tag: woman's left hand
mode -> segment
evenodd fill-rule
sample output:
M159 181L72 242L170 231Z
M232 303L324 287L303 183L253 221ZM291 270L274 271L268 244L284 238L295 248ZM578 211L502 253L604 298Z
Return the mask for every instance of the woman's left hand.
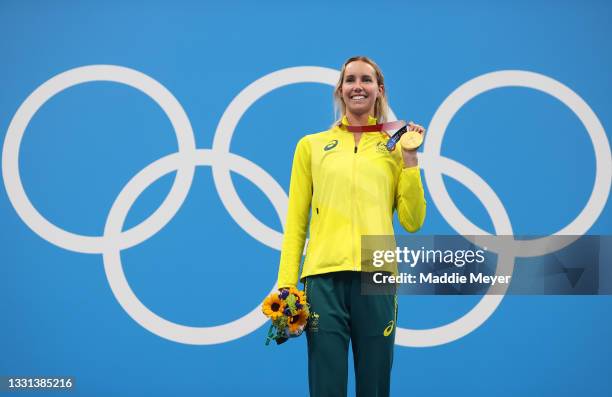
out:
M414 167L418 165L417 148L410 150L402 148L402 154L404 162L404 168ZM425 129L423 126L413 123L411 120L408 124L408 131L416 131L422 134L425 134Z

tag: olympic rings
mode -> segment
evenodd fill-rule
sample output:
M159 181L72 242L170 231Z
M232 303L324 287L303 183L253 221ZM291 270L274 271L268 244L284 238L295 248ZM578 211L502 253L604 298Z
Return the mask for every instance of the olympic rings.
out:
M247 314L229 323L211 327L191 327L171 322L158 316L141 303L130 288L123 271L120 256L121 250L140 244L162 229L178 211L189 192L196 166L211 166L215 185L222 203L241 228L262 244L280 251L282 234L259 221L241 201L231 181L230 171L237 172L254 183L270 199L284 229L288 198L282 187L266 172L254 163L229 151L233 133L241 117L254 102L274 89L297 83L310 82L334 85L340 75L337 70L319 67L296 67L276 71L255 81L238 94L225 111L216 129L212 149L196 149L193 132L188 118L178 100L161 84L143 73L125 67L109 65L92 65L69 70L51 78L36 89L19 107L8 128L2 152L2 174L9 199L23 222L42 238L60 247L77 252L102 254L106 274L113 293L124 310L139 324L156 335L180 343L201 345L222 343L242 337L259 328L266 320L257 306ZM128 85L140 90L157 102L169 118L177 135L178 152L159 159L147 166L132 178L120 192L109 213L102 236L83 236L66 231L49 222L35 209L26 195L20 178L18 164L20 143L28 123L41 106L54 95L72 86L92 81L112 81ZM486 207L498 235L512 235L512 226L504 206L489 185L470 169L440 154L441 143L447 126L451 119L468 100L490 89L509 86L522 86L540 90L556 97L572 109L584 124L593 142L597 167L593 192L585 207L574 221L555 234L584 235L593 224L605 206L612 181L612 161L609 144L601 123L585 101L567 87L543 75L522 71L500 71L480 76L462 85L443 102L430 123L428 138L420 159L433 200L442 215L458 233L466 235L488 235L464 217L452 201L443 183L442 173L455 179L473 192ZM457 320L437 328L416 330L397 328L396 343L403 346L425 347L448 343L467 335L487 320L503 299L503 295L485 295L474 308ZM134 202L147 187L161 177L176 170L177 174L171 190L158 209L141 224L122 232L125 218ZM488 248L500 255L496 274L512 274L516 251L523 257L550 253L572 242L571 238L552 248L548 237L529 241L514 241Z

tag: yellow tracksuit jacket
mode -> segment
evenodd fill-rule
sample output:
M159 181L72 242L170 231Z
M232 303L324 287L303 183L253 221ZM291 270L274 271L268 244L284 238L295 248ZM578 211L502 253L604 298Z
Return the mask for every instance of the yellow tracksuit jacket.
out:
M389 135L379 132L363 132L356 148L353 133L337 126L326 131L305 136L298 142L293 161L290 184L288 208L277 283L278 288L296 286L309 222L310 232L301 278L318 274L349 270L361 271L361 235L393 235L393 211L397 209L400 222L407 231L415 233L422 225L425 217L426 207L423 188L418 167L404 168L400 145L391 153L385 147ZM368 124L376 124L376 118L369 117ZM341 123L348 124L345 116Z

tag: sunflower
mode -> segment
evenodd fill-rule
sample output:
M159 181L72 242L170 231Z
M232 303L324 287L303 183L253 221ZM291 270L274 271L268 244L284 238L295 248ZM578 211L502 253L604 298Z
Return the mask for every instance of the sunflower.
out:
M302 332L307 322L310 313L306 310L302 310L295 315L289 318L289 322L288 324L289 330L291 334L298 334Z
M272 293L265 299L262 305L262 310L265 315L273 320L273 321L282 316L285 308L285 302L279 298L278 293Z

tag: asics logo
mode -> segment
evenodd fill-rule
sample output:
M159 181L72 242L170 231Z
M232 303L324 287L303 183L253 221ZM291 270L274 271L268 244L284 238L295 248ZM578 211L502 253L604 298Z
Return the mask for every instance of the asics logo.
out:
M334 148L338 145L338 140L333 140L329 142L324 148L325 151L328 151Z
M390 335L393 331L395 323L392 319L388 324L386 328L384 329L383 334L386 337Z

